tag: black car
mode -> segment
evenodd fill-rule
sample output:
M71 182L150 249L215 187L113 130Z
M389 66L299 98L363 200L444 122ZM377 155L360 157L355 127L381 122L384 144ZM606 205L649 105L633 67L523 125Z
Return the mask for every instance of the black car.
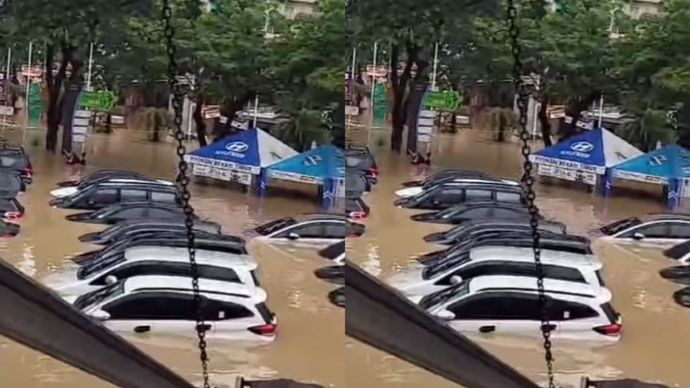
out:
M371 192L371 183L365 176L356 173L348 172L345 177L346 181L346 196L357 197L361 195L366 192Z
M7 199L3 198L0 198L0 218L8 220L14 220L21 219L25 213L25 209L19 201L15 198L11 198Z
M474 248L484 246L498 246L527 248L533 246L534 242L532 233L528 230L521 231L501 232L487 231L468 240L464 240L446 249L436 251L419 256L416 261L426 265L440 261L444 261L462 254ZM582 254L592 254L591 242L588 238L580 236L555 233L544 231L540 231L539 248L545 249L575 253Z
M79 186L87 184L92 183L100 179L107 178L132 179L151 179L146 176L140 173L131 171L123 170L99 170L84 177L78 180L72 180L60 182L56 185L59 187L64 187Z
M349 174L357 174L365 176L368 181L372 184L376 184L378 181L378 177L379 171L375 159L368 149L356 148L350 148L345 150L345 158L346 172Z
M445 232L434 233L424 237L424 241L432 243L447 245L453 245L459 242L469 240L481 234L489 233L493 233L497 234L532 230L528 220L474 220L459 225ZM551 221L545 221L541 220L539 224L539 230L560 234L566 234L566 226L562 223Z
M31 162L28 156L22 147L0 146L0 170L12 171L18 173L24 183L28 185L32 183L34 174Z
M406 198L401 198L395 201L395 205L402 208L408 208L432 210L441 210L467 202L486 201L490 201L519 204L525 202L522 188L519 186L501 183L471 182L448 182L435 185L414 196Z
M354 220L367 218L371 210L369 207L361 198L357 197L355 198L346 198L345 209L346 214L349 218Z
M16 197L18 193L26 191L26 183L22 179L20 175L17 171L11 170L6 170L0 169L0 198L5 198L7 199Z
M529 210L524 204L514 204L495 202L470 202L464 204L452 207L439 212L417 214L410 217L412 220L422 222L444 224L459 224L470 220L495 219L525 219L529 217Z
M127 202L123 203L117 203L93 212L73 214L66 216L66 220L77 222L101 224L113 224L127 220L145 219L149 220L160 219L165 219L184 220L185 216L184 209L176 204L172 204L145 202Z
M0 220L0 237L5 238L9 238L14 237L19 234L20 230L20 225L8 222L7 222Z
M161 234L171 232L177 232L186 233L186 227L183 221L177 220L131 220L121 222L110 227L100 232L88 233L79 237L80 242L96 244L97 245L105 245L140 234L151 233L157 233ZM196 221L194 225L194 231L200 233L217 234L221 234L221 226L217 223L205 221Z
M72 261L81 265L93 260L119 253L126 249L139 246L154 246L183 248L188 246L188 241L186 233L148 234L140 234L130 238L116 242L101 249L91 251L80 254L72 258ZM202 232L198 234L198 238L195 238L193 248L214 251L223 252L240 255L244 255L248 254L246 247L246 241L240 237L228 235L211 235Z
M86 188L70 196L62 198L56 198L50 201L51 206L59 208L63 208L89 210L97 210L117 203L126 202L136 202L147 201L166 204L181 204L181 197L179 191L174 185L170 185L147 183L97 183Z
M404 187L415 187L432 185L446 179L455 177L459 178L474 179L488 179L493 180L496 179L487 174L481 172L466 170L448 169L432 175L423 180L408 181L401 184Z

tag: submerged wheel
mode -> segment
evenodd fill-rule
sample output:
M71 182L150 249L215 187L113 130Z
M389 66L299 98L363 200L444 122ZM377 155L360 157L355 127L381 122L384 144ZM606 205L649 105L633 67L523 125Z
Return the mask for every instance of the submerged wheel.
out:
M665 279L672 281L676 283L686 285L690 285L690 266L676 266L672 267L666 268L659 271L660 275Z
M331 302L332 303L337 306L340 307L344 308L345 306L345 287L340 287L328 293L328 297Z
M320 279L327 281L331 283L340 285L344 285L344 265L339 265L337 266L330 266L318 269L314 271L315 275Z
M681 306L690 308L690 287L686 287L677 291L673 294L674 300Z

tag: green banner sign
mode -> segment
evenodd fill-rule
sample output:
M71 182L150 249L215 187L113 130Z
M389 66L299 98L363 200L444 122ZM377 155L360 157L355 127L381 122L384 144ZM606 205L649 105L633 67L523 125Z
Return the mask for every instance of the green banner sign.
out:
M424 108L433 109L439 111L449 111L453 112L456 111L460 103L460 96L457 92L453 91L429 91L426 96L425 100L423 104Z
M40 125L41 118L43 114L43 103L41 93L41 89L40 84L36 83L32 83L29 88L28 95L28 110L29 126L36 127Z
M113 109L115 102L115 95L110 91L104 90L99 91L86 91L82 92L79 103L79 108L88 110L97 111L103 111L107 112Z

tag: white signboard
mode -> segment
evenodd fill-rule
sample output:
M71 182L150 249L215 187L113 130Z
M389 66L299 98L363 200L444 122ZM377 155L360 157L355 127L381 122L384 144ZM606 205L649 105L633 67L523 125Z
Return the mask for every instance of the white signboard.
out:
M429 135L418 135L418 142L427 143L431 141L431 136Z
M81 134L77 134L73 135L73 142L80 143L82 143L86 141L86 136Z
M432 133L432 128L430 127L418 127L417 131L419 135L428 135Z
M14 107L10 106L0 106L0 115L9 116L14 115Z
M349 116L358 116L359 114L359 107L355 106L346 106L345 109L345 114Z
M220 169L208 166L194 164L193 171L194 175L206 177L230 182L234 182L246 185L251 185L252 180L252 176L250 173L233 170Z
M73 127L73 134L77 135L78 134L82 134L80 135L86 134L88 130L87 127L83 127L79 126L81 127Z
M596 185L598 175L590 171L585 171L562 168L550 165L539 165L538 170L539 175L552 177L575 182L584 183L592 186Z

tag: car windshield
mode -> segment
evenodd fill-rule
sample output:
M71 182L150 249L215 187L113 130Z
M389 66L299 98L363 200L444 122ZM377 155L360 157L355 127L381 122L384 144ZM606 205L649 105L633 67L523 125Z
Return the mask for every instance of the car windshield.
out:
M268 235L284 228L290 226L297 224L296 220L291 217L285 217L265 224L256 228L256 232L262 235Z
M82 280L88 278L92 275L108 267L110 267L125 261L124 252L116 255L111 255L90 261L87 263L81 266L77 272L77 279Z
M123 279L104 288L89 292L84 294L75 300L74 307L81 310L87 308L87 307L96 305L107 299L118 296L124 293L124 284L125 280Z
M419 303L420 308L425 309L425 310L440 304L444 302L448 299L453 297L465 295L469 293L469 279L449 288L430 294L422 299Z
M642 222L639 218L635 217L630 217L610 224L605 226L600 229L602 233L610 236L637 225L640 225Z

